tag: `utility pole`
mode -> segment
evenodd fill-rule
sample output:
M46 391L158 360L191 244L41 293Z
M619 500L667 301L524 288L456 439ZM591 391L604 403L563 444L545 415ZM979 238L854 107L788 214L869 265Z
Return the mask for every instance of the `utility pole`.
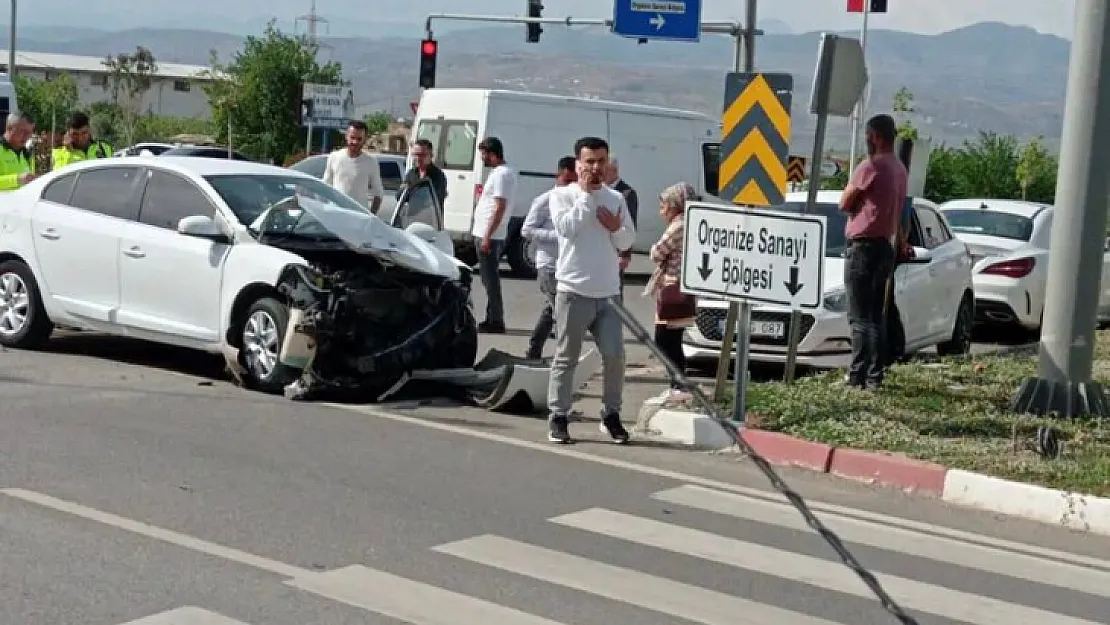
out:
M17 75L16 62L16 51L17 45L16 41L17 33L17 0L10 0L10 14L9 37L8 64L8 72L9 78L13 83ZM19 108L17 103L16 108Z
M861 98L857 106L851 119L850 138L849 165L849 175L855 170L859 130L862 118L865 114L864 107L866 98ZM869 17L871 10L871 0L864 0L863 5L863 13L860 42L866 61L866 52Z
M1110 416L1110 406L1100 385L1091 381L1098 297L1089 295L1099 293L1105 241L1110 180L1105 174L1110 166L1110 72L1110 0L1076 0L1075 33L1071 48L1053 228L1050 244L1047 285L1040 348L1038 377L1025 380L1012 405L1018 413Z
M734 381L734 401L738 401L747 371L749 342L738 340L737 329L747 334L750 330L750 303L740 304L736 302L730 302L727 311L724 330L716 375L714 395L718 403L724 398L732 348L736 346ZM736 37L736 52L733 71L754 72L755 49L757 14L757 0L746 0L745 22L742 36ZM741 306L744 312L741 316Z

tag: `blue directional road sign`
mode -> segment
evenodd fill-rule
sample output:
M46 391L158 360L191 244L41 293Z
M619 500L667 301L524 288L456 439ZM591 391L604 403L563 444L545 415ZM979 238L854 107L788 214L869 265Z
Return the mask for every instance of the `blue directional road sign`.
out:
M701 32L701 18L702 0L615 0L611 31L617 35L638 39L695 42L699 41Z

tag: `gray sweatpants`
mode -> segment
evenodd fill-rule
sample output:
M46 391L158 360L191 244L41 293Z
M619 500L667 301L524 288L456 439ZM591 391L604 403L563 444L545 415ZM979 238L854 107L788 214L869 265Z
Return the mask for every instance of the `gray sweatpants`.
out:
M557 292L555 300L554 314L556 325L556 348L552 365L548 392L549 422L558 419L566 419L571 411L574 391L573 379L587 331L592 334L602 359L603 367L603 391L602 396L603 416L619 414L621 409L625 366L622 322L615 310L609 306L607 298L591 298L567 292Z

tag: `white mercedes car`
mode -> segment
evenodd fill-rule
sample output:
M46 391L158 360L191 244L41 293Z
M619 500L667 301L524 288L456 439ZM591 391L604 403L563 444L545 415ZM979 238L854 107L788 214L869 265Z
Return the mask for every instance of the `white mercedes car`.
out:
M1040 329L1044 311L1049 251L1054 210L1050 205L1013 200L981 199L958 199L942 204L940 208L957 237L966 243L972 254L976 304L976 321L981 324L1008 326L1033 333ZM1106 278L1110 271L1110 251L1104 251L1102 263L1102 282L1098 302L1098 320L1103 323L1110 321L1110 282Z
M974 294L971 272L971 258L966 245L955 238L936 205L924 199L915 198L911 240L917 262L902 264L895 270L895 298L906 334L905 354L934 346L943 355L968 353L971 345L974 311ZM823 369L847 366L851 359L850 330L847 317L847 300L843 286L846 216L838 210L841 191L820 191L815 211L827 218L824 305L821 309L802 313L797 359L797 365ZM750 359L755 362L785 363L789 333L790 309L780 306L754 305L750 327ZM699 298L695 326L688 329L684 337L684 351L691 365L715 363L719 355L728 305L727 301ZM787 194L785 203L773 209L800 213L805 208L806 192Z
M43 346L56 326L97 331L224 354L248 384L267 392L281 392L294 382L343 389L387 387L413 369L472 367L477 352L477 330L469 303L471 271L453 257L449 236L419 222L404 231L389 225L349 198L309 175L272 166L234 160L188 157L126 157L82 162L48 174L18 190L0 195L0 344L20 349ZM409 194L431 194L430 185Z

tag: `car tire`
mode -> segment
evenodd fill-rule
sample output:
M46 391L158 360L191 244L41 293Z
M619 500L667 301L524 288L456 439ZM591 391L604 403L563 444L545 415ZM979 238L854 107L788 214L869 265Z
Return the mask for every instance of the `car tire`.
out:
M43 346L49 339L55 327L47 315L35 277L29 267L21 260L8 260L0 264L0 345L20 349L34 349ZM21 313L22 319L21 323L17 315Z
M536 278L538 273L534 260L530 243L521 233L522 224L512 223L510 227L506 247L504 254L510 266L513 277L530 280Z
M965 294L960 303L957 313L951 340L937 345L938 354L942 356L950 356L963 355L969 353L972 345L972 332L974 320L974 304L971 296Z
M244 316L240 332L242 344L240 351L240 360L246 372L246 381L251 388L270 394L281 394L285 386L297 379L302 371L283 364L278 359L281 351L289 318L289 312L286 306L272 297L262 297L255 301L248 309Z

